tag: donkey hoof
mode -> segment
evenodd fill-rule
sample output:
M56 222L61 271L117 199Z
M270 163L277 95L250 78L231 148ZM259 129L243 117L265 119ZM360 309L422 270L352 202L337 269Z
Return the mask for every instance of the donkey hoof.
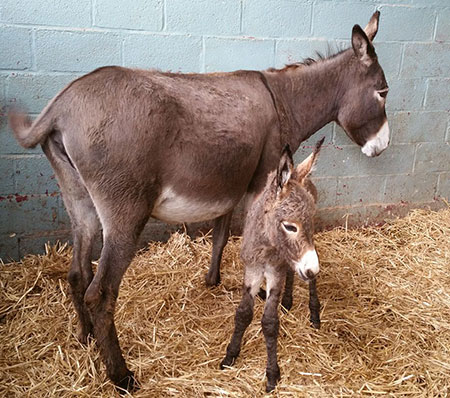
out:
M275 369L271 370L266 370L267 382L266 388L266 392L271 392L275 389L277 384L281 377L280 374L280 370L278 366Z
M270 393L275 390L276 386L276 384L272 384L274 385L267 383L266 388L266 393Z
M120 395L123 395L129 392L137 391L139 388L137 381L134 376L134 372L128 371L126 376L116 383L114 383L117 391L118 391Z
M319 330L320 328L320 321L311 321L311 326L315 329Z
M209 272L205 277L206 286L209 287L214 287L219 285L221 281L220 276L221 275L211 275Z
M220 364L220 369L223 370L226 368L224 367L229 367L233 365L235 361L235 359L234 357L230 357L226 356L222 361Z
M318 314L312 314L310 317L311 326L316 329L320 329L320 325L321 323L320 318Z
M266 392L269 393L275 390L277 384L279 379L274 380L276 381L270 381L268 380L266 387Z
M83 345L88 345L88 340L94 336L90 333L85 333L80 331L77 335L77 340Z
M77 339L81 344L86 345L88 344L90 338L94 338L92 329L87 329L89 330L80 327L77 334Z

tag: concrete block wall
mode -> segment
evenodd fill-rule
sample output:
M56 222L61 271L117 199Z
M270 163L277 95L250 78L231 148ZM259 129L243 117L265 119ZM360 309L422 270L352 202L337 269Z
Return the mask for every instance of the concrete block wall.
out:
M70 238L70 226L53 173L40 149L25 151L15 143L4 117L8 106L21 103L35 116L55 94L73 79L97 67L110 64L186 72L206 72L277 67L314 55L315 51L326 52L329 44L338 48L348 45L353 24L358 23L364 27L375 10L381 10L381 23L375 46L390 86L387 107L392 134L391 146L377 159L367 159L336 125L331 124L302 145L295 157L300 160L309 152L309 148L322 134L327 137L314 177L320 193L320 224L324 226L347 222L360 223L382 219L389 213L400 213L412 207L438 206L437 197L450 198L450 154L450 0L120 0L3 0L0 4L0 203L0 259L17 258L29 253L42 251L44 241ZM151 224L144 238L167 236L168 228Z

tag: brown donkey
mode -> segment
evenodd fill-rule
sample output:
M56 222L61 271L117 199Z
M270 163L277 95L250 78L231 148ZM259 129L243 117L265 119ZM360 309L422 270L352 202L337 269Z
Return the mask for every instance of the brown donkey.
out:
M308 176L316 159L324 139L317 143L312 154L294 169L291 152L288 147L284 150L277 170L269 174L264 190L254 201L247 215L242 242L241 257L245 265L245 275L243 287L243 295L235 316L235 327L231 341L227 348L226 356L219 367L231 366L239 354L243 335L253 318L254 297L258 292L264 278L266 281L267 295L262 322L262 328L266 343L268 357L266 375L268 380L266 390L268 392L272 391L280 378L280 372L277 360L277 340L279 327L278 306L284 286L283 300L292 295L292 284L284 287L286 278L289 273L293 277L293 271L297 272L303 280L309 282L310 298L309 303L311 324L316 328L320 328L320 305L317 295L315 278L319 271L319 261L313 244L313 222L317 192Z
M23 113L10 113L10 124L20 145L30 148L40 143L55 172L72 225L74 252L68 278L73 301L80 323L79 339L84 342L89 334L94 334L109 378L119 387L131 389L135 380L127 366L121 352L114 322L114 310L121 280L135 253L137 239L150 216L169 222L194 222L215 219L211 266L206 280L208 285L219 284L219 267L222 251L227 241L232 211L245 194L257 194L263 187L268 173L277 167L279 154L286 143L295 151L303 141L330 121L337 121L367 156L376 156L388 146L389 137L385 109L387 84L372 43L378 28L378 11L364 30L356 24L352 30L352 48L321 60L292 65L280 70L203 74L178 74L113 67L100 68L72 82L57 95L33 122ZM103 229L103 246L97 272L94 277L91 264L92 246L99 228Z

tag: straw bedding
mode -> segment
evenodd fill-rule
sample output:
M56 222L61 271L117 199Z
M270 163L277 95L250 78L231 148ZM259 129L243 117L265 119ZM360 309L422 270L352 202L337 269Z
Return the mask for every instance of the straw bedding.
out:
M318 331L309 326L308 293L305 285L297 279L292 310L280 318L279 357L282 379L273 395L283 397L410 396L450 396L450 208L436 212L416 210L403 219L390 222L381 227L350 230L340 228L316 234L316 244L321 262L318 290L322 305L322 328ZM241 354L234 366L224 371L218 369L231 335L235 310L240 298L242 267L239 258L240 238L232 238L224 253L221 286L208 290L204 284L204 276L209 264L211 242L208 236L192 240L184 234L175 233L167 243L153 243L136 257L123 280L116 311L116 323L122 348L130 368L135 371L142 387L134 397L231 397L264 396L266 353L260 325L263 303L259 298L255 306L255 317L244 338ZM71 256L70 247L48 247L46 255L26 257L23 262L1 265L0 290L0 395L8 397L109 397L115 394L112 384L108 381L94 342L85 347L76 341L76 317L68 295L66 276Z

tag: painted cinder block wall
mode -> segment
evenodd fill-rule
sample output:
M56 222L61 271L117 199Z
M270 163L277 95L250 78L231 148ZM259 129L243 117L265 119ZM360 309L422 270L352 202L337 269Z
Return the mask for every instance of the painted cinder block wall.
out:
M52 171L40 149L25 151L16 144L5 120L7 106L23 104L35 117L55 94L74 78L103 65L119 65L187 72L205 72L278 67L327 50L329 44L335 47L349 46L352 26L357 22L364 27L375 10L381 10L380 30L375 40L376 50L390 86L387 107L392 134L391 146L377 159L367 159L336 125L330 124L300 148L295 157L300 161L309 151L309 146L324 133L326 140L315 175L320 197L320 225L324 226L347 222L353 223L372 222L413 207L439 206L438 197L450 198L450 136L449 121L450 99L450 0L352 0L86 0L1 0L0 5L0 96L2 109L0 131L0 259L18 258L28 253L42 252L44 242L69 238L69 221ZM151 222L143 239L160 238L170 230L165 226Z

